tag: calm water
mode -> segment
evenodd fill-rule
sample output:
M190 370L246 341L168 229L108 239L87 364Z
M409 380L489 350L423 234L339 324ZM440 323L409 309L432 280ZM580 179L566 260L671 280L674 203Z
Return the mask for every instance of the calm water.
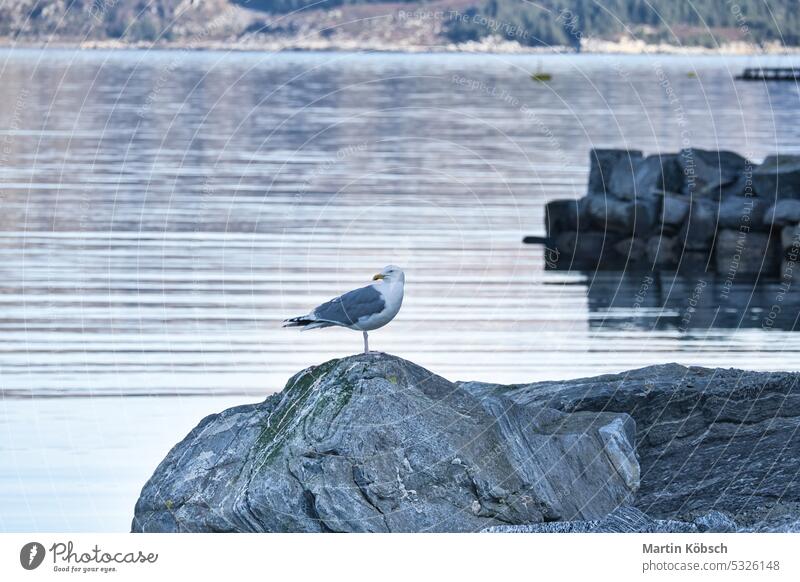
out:
M643 276L544 272L541 248L520 245L522 235L542 233L544 201L584 194L590 147L632 147L655 153L690 146L733 149L758 160L777 150L800 154L799 94L797 85L734 82L741 67L780 60L605 57L552 57L154 52L11 51L0 52L0 331L0 529L125 529L140 486L166 451L205 413L275 391L300 368L361 349L361 335L343 329L301 333L279 328L280 321L367 280L386 263L400 264L407 272L406 301L396 321L371 336L372 348L395 353L451 378L514 382L582 376L669 361L760 369L794 369L799 348L797 288L790 291L781 317L765 325L779 288L738 283L732 300L720 301L710 281L696 311L687 304L697 281L663 274L644 288ZM117 491L93 507L89 491L107 485ZM547 85L528 79L539 66L554 75ZM83 437L64 443L65 428Z

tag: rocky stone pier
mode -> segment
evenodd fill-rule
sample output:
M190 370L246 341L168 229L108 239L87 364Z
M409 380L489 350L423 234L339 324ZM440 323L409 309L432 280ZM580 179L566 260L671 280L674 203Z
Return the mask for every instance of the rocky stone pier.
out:
M531 238L532 242L546 242L546 264L549 269L672 270L702 271L736 277L779 276L791 270L800 255L800 155L770 155L759 165L731 151L710 151L693 148L678 153L645 155L639 150L595 149L590 152L590 171L587 195L580 199L553 200L546 205L546 240Z
M274 532L673 531L800 531L800 374L762 373L665 365L589 379L510 386L471 382L451 382L403 359L377 352L330 361L297 373L280 392L257 404L241 406L208 416L168 453L142 490L131 525L134 532Z

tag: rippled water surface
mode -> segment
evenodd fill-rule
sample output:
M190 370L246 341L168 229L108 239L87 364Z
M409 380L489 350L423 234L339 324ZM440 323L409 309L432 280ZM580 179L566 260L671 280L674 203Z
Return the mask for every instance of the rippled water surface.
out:
M686 146L732 149L757 160L777 150L800 154L799 93L795 83L737 83L732 76L758 60L569 56L543 57L186 52L16 51L0 52L0 395L0 431L33 430L31 423L13 424L38 409L21 396L230 395L207 403L209 413L233 398L253 400L279 388L298 369L361 349L360 334L339 328L305 333L280 328L280 321L361 283L388 262L403 266L407 274L406 301L395 322L371 335L371 347L403 356L449 378L510 382L582 376L669 361L760 369L793 369L799 349L796 288L789 291L779 320L767 318L779 287L737 282L733 298L720 303L709 280L698 307L687 304L698 281L666 274L643 286L642 275L545 272L541 247L521 245L522 235L542 233L544 201L584 194L590 147L630 147L656 153ZM17 517L0 528L31 528L33 523L102 529L108 521L49 521L7 483L38 479L19 460L26 450L58 452L46 425L37 425L39 444L21 438L0 449L0 462L13 470L0 481L0 509L14 505ZM140 486L157 461L202 413L180 406L181 422L154 425L152 455L132 459L127 489ZM135 432L102 431L102 423L122 422L110 412L92 416L101 426L98 440L133 457ZM112 467L87 455L86 463L50 477L56 482L70 475L78 486ZM146 423L149 408L168 415L170 398L138 400L125 423ZM77 429L91 399L53 400ZM132 500L126 496L112 528L129 522ZM532 82L530 72L542 67L554 76L549 84Z

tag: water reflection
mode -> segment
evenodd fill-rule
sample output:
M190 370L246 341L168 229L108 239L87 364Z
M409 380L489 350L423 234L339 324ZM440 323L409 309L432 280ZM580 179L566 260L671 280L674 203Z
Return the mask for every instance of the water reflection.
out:
M725 330L751 329L797 331L800 314L800 289L785 281L775 280L732 282L724 277L708 273L698 273L693 275L662 272L635 273L617 272L584 273L588 303L590 324L594 328L615 330L674 330L685 333L714 329Z

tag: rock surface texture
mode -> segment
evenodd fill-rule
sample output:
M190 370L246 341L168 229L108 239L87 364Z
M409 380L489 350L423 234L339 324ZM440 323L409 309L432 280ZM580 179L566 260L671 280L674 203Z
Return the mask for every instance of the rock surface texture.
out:
M477 531L493 525L599 519L622 504L632 503L640 471L633 448L635 425L628 414L601 412L566 413L538 405L522 405L500 395L475 396L468 390L407 361L389 355L373 353L332 361L293 376L283 391L258 404L238 407L207 417L167 455L144 488L135 509L133 531L358 532Z
M656 154L645 157L641 151L601 149L591 151L587 195L578 200L553 200L546 205L547 268L566 270L668 270L715 273L734 278L779 277L786 273L785 262L793 263L791 246L780 230L800 224L800 155L770 155L759 165L733 152L700 150L695 148L672 154ZM740 242L734 247L729 244L734 238Z
M711 511L718 511L732 519L740 528L761 531L800 531L800 374L751 372L731 369L709 369L669 364L587 379L508 386L474 383L461 384L478 397L500 394L520 404L553 408L566 412L623 412L633 417L637 427L636 446L641 472L641 485L633 505L652 518L690 523Z
M553 522L510 526L493 526L482 531L489 533L706 533L731 533L737 531L737 525L726 515L716 511L703 515L690 522L670 520L653 519L634 507L620 507L602 519L586 521Z
M274 531L543 531L800 531L800 375L686 367L670 364L588 379L507 386L473 382L452 383L410 362L385 354L371 353L328 362L295 375L283 391L258 404L237 407L207 417L167 455L141 492L132 526L134 531Z

